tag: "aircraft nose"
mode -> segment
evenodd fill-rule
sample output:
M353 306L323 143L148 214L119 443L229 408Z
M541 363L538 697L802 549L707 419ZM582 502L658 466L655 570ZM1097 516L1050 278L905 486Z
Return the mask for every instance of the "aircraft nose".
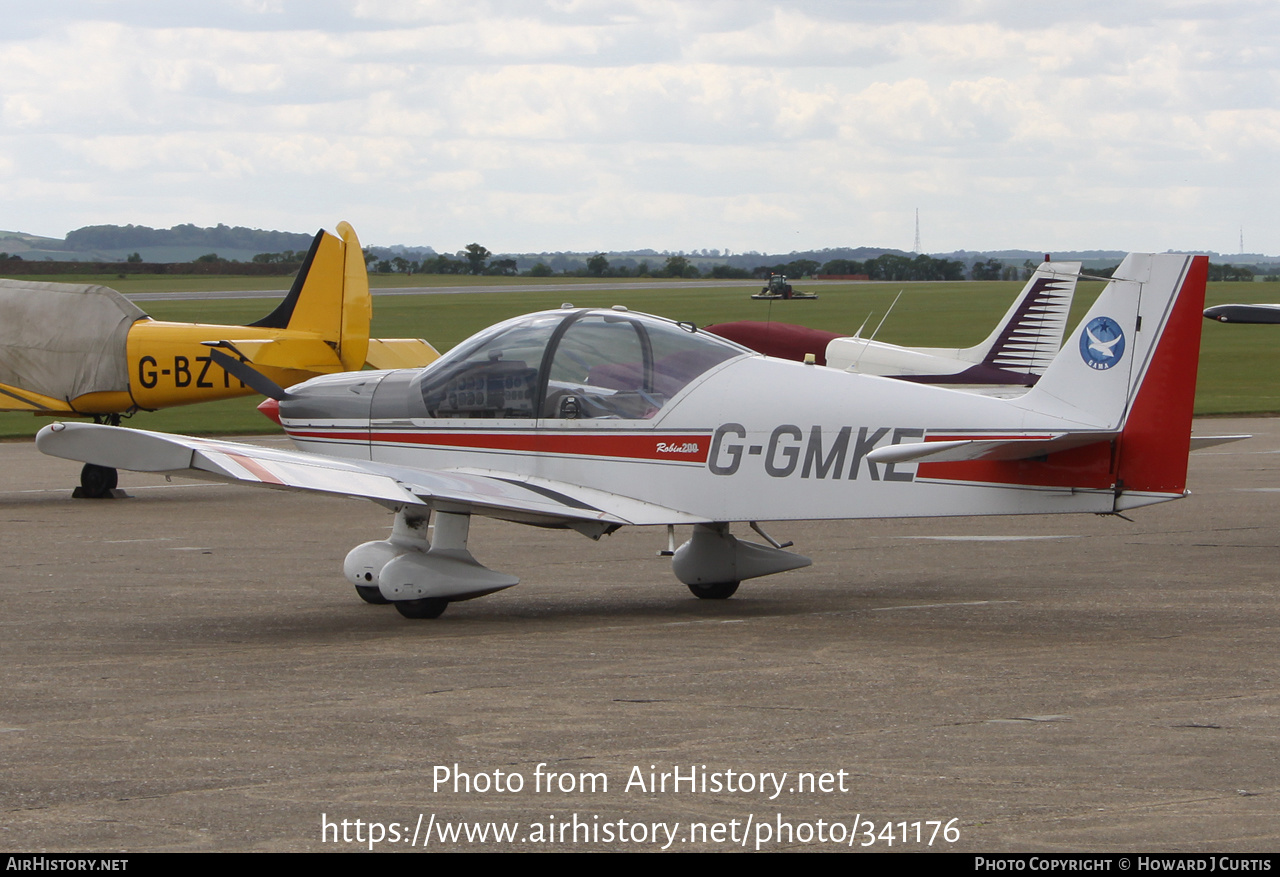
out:
M369 421L373 393L385 372L338 373L318 376L280 392L278 400L267 399L258 406L263 413L282 426L287 422L345 420Z
M271 398L267 398L257 406L259 411L279 425L281 425L279 407L279 402Z

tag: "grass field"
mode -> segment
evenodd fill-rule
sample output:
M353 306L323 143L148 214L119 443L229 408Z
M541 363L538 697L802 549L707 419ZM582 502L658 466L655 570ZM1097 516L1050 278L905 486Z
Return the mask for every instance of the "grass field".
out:
M56 275L14 275L9 279L72 284L92 284L109 286L125 294L145 292L170 292L267 290L278 289L283 294L293 283L293 276L247 276L161 275L60 274ZM368 277L372 289L415 287L431 288L442 287L492 286L533 287L552 285L599 283L601 278L555 276L540 278L512 276L484 276L421 274L411 276L400 274L373 274ZM658 278L647 278L656 286L672 283ZM637 282L633 279L618 282Z
M454 286L511 283L511 292L374 297L374 337L424 337L443 351L493 322L570 301L577 306L610 306L616 304L702 325L743 319L789 322L850 335L872 314L864 335L871 331L900 290L904 293L877 338L901 345L963 347L977 343L987 335L1023 284L1015 282L917 283L898 284L854 283L821 287L819 301L750 301L750 287L678 289L656 279L651 289L549 291L538 287L565 279L533 281L523 278L465 278L422 275L411 277L373 278L381 285ZM1205 321L1195 410L1202 415L1280 412L1280 326L1225 326ZM260 396L136 415L125 423L142 428L198 434L272 432L277 428L254 410ZM144 309L156 319L241 324L263 317L275 303L268 299L144 302ZM183 278L149 277L107 282L124 292L288 288L289 278ZM1280 286L1261 283L1216 283L1209 286L1208 303L1280 301ZM31 436L50 419L11 412L0 416L0 437ZM1080 283L1070 325L1074 326L1102 288L1101 282Z

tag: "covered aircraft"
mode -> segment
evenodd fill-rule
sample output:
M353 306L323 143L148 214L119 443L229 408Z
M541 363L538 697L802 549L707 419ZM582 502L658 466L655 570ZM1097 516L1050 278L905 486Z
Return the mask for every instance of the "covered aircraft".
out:
M85 424L52 424L36 440L44 453L102 465L267 487L365 497L395 512L391 537L357 546L345 557L344 574L368 602L391 602L406 617L436 617L450 604L517 585L517 577L483 567L467 546L471 515L480 515L601 537L624 525L666 525L673 549L675 525L691 526L691 537L674 552L674 574L699 598L729 598L742 580L807 566L811 561L764 534L758 521L1058 513L1116 514L1184 496L1207 264L1206 257L1163 254L1129 255L1035 387L1017 398L999 398L765 357L696 327L628 311L566 308L518 317L480 332L427 368L316 377L265 401L300 450L292 451ZM768 544L741 541L730 532L733 522L749 522Z
M788 324L742 321L709 326L707 330L770 356L803 361L806 355L813 355L818 364L859 373L888 376L929 384L1004 385L1030 386L1034 384L1060 349L1081 266L1080 262L1045 262L1039 265L998 325L982 343L968 348L915 348L898 346L854 335L848 336Z
M419 339L370 339L371 299L363 254L354 230L345 222L338 225L338 236L319 231L287 296L269 315L247 327L155 321L135 305L108 287L0 280L0 410L30 411L38 415L78 415L113 424L131 413L253 394L254 390L216 365L208 344L219 344L279 383L292 384L317 375L362 369L423 366L439 356L431 345ZM90 464L82 472L80 495L103 496L116 486L115 470Z

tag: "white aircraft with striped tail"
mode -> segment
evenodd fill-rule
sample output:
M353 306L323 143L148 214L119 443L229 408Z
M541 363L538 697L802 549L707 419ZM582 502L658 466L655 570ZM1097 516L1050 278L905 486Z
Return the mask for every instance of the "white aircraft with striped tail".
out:
M967 348L935 348L899 346L859 335L848 336L791 324L756 321L738 321L708 326L708 331L770 356L802 361L811 356L817 364L863 374L887 376L920 383L991 388L1033 386L1060 350L1082 263L1045 261L1039 265L995 328L981 343Z

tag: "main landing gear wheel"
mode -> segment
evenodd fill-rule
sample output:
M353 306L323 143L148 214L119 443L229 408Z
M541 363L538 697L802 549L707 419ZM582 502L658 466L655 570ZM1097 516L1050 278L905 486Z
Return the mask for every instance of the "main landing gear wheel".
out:
M736 581L702 584L690 584L686 586L698 599L719 600L727 599L734 595L739 586L740 582Z
M109 497L118 484L118 473L116 469L87 463L82 469L79 495L86 498L102 498Z
M383 596L379 588L375 586L366 586L356 585L355 589L360 598L367 603L377 605L384 605L390 602L387 598Z
M396 608L403 617L414 619L431 619L438 618L447 608L449 601L443 598L424 598L420 599L393 601Z

